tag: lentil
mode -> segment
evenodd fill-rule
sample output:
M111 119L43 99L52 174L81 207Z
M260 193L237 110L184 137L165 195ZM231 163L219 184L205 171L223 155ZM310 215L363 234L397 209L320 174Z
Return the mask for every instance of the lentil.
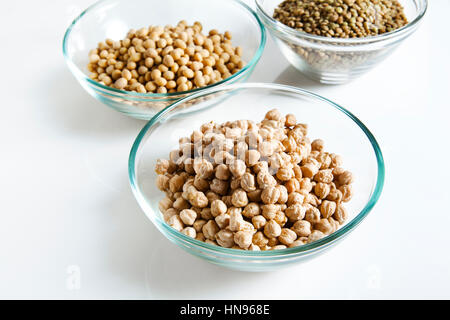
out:
M402 27L408 23L401 4L395 0L285 0L275 9L273 17L277 20L286 25L297 30L320 36L342 38L351 38L373 36L389 32Z

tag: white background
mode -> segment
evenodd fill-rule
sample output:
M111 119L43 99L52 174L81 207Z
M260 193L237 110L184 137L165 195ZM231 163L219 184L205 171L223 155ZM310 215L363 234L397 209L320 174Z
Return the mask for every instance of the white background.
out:
M263 56L250 80L264 82L277 82L302 87L325 96L351 110L371 129L381 146L386 161L386 183L381 199L369 216L350 236L334 249L312 261L271 273L241 273L220 268L187 254L164 238L140 210L130 190L127 174L127 160L130 147L144 122L128 118L106 107L85 92L70 73L64 62L61 49L63 34L70 21L93 1L4 1L0 13L1 108L0 235L0 298L99 298L152 299L156 298L289 299L334 298L450 298L450 229L449 174L450 58L449 34L446 27L450 5L449 0L432 0L426 17L418 31L401 45L396 52L375 69L350 84L335 86L326 86L310 81L290 67L269 38Z

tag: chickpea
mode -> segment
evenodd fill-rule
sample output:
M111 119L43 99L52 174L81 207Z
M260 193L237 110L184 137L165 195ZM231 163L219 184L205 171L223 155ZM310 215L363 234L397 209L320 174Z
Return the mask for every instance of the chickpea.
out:
M235 242L234 239L234 235L232 231L226 229L222 229L224 230L221 230L215 235L217 243L221 246L226 248L230 248L234 246Z
M159 210L164 213L167 210L172 207L173 203L173 201L169 198L165 197L167 198L162 199L159 203Z
M261 198L262 190L258 189L254 190L256 191L248 192L247 194L249 201L256 202L261 202Z
M213 219L213 217L211 213L211 209L209 208L204 208L192 207L191 209L198 213L196 214L201 217L203 219L207 221Z
M303 204L304 200L304 196L297 192L293 192L288 195L287 205L290 206L291 206L294 204Z
M322 170L331 168L330 167L331 163L331 156L326 153L321 153L315 158L319 161L320 165L320 169Z
M297 234L293 231L289 229L285 228L282 228L280 236L278 238L280 242L284 245L288 246L292 244L297 238Z
M229 225L230 221L230 217L229 215L224 213L225 214L221 214L215 217L215 221L221 230L225 228Z
M258 184L261 189L266 189L271 187L275 187L277 183L275 179L269 172L262 170L257 174L257 180Z
M241 213L241 210L242 209L233 207L228 210L230 218L229 226L231 231L237 231L242 230L244 222L244 220Z
M266 204L275 204L278 200L280 196L280 191L278 188L274 187L268 187L264 189L263 190L261 196L262 201Z
M273 220L268 221L264 227L264 233L268 238L272 238L280 236L281 232L281 227L278 223Z
M157 177L156 181L156 185L160 191L165 191L169 189L169 181L170 181L169 177L165 176L166 175L159 174Z
M327 218L331 217L334 213L336 209L336 203L332 201L324 200L320 206L320 211L322 215L323 218Z
M334 154L330 154L331 161L330 166L332 168L340 167L343 163L342 157L338 155Z
M274 218L272 219L276 222L282 227L287 223L288 219L283 211L279 210L281 211L277 211Z
M350 201L350 200L353 196L353 190L351 185L349 184L345 184L339 187L339 191L341 192L342 196L342 202L346 202Z
M180 217L184 224L190 226L192 226L194 223L197 217L197 213L193 210L189 209L185 209L180 212Z
M348 214L346 209L343 205L339 204L338 206L337 204L336 210L332 216L338 223L342 225L347 219L348 218Z
M287 188L288 192L289 193L293 193L300 190L300 184L298 180L296 179L292 179L285 183L285 187Z
M288 198L288 191L286 187L282 185L278 185L275 187L279 190L280 194L279 198L278 199L277 203L281 204L285 204L287 202Z
M169 161L168 161L164 159L158 159L155 166L155 172L158 174L164 174L168 171L169 165Z
M248 231L239 231L234 234L234 241L239 247L243 249L247 249L252 243L253 233Z
M256 163L252 168L255 174L260 174L260 172L267 172L267 174L269 169L268 167L268 163L265 161L261 161L257 163Z
M256 203L248 203L250 204L246 205L242 212L242 214L244 217L251 218L260 214L260 208L258 204Z
M244 161L237 159L236 159L232 161L229 166L229 169L231 173L234 177L241 177L245 172L246 166Z
M315 194L311 193L308 193L305 198L305 202L309 204L317 207L317 206L321 205L322 201L323 200L318 199L318 198Z
M293 170L290 168L279 168L279 169L276 174L277 178L281 181L287 181L293 178L294 174Z
M179 175L175 175L170 179L169 183L169 187L170 191L175 192L181 191L185 181L183 177Z
M167 222L171 227L178 231L182 231L184 227L183 223L179 216L178 215L174 215L170 217Z
M336 167L332 169L332 172L336 180L337 180L337 179L341 174L345 172L346 171L342 168L340 167Z
M314 227L315 229L320 231L324 234L327 235L331 234L334 230L334 226L331 225L328 219L322 219L314 225Z
M198 219L193 223L193 227L196 231L198 233L202 231L202 227L207 223L207 221L202 219Z
M334 232L339 229L340 225L340 223L332 217L331 217L327 219L330 224L332 228L331 232L330 233L330 234Z
M177 209L173 208L168 208L168 209L164 211L163 216L164 221L167 223L171 217L179 214L179 211Z
M205 224L204 224L202 228L202 232L205 238L210 240L214 240L215 238L216 233L219 232L219 228L214 220L210 220Z
M190 207L189 203L184 198L180 197L179 198L175 198L177 199L173 202L173 207L176 209L180 210L187 209Z
M287 208L286 211L286 215L289 219L290 221L294 222L300 220L301 220L305 217L306 213L306 209L303 205L299 204L293 204L293 205Z
M229 186L229 182L227 181L217 179L213 179L210 185L210 189L214 192L220 195L224 195L227 193Z
M275 218L277 213L279 210L279 206L275 204L267 204L261 206L262 214L267 220L271 220Z
M333 181L334 177L331 169L324 169L326 170L321 170L314 176L314 180L322 183L329 184Z
M252 238L252 243L262 248L266 247L269 241L269 239L265 236L263 232L259 231L255 233Z
M314 140L311 144L312 150L322 151L324 147L324 141L320 139L318 139Z
M199 191L197 192L195 192L193 196L189 201L193 206L201 208L205 208L208 204L208 200L204 193Z
M294 241L290 246L289 244L289 248L291 248L301 246L308 243L308 238L306 237L299 237L298 239Z
M204 179L208 179L212 177L214 173L214 168L213 164L205 159L200 159L202 160L198 161L197 162L198 158L194 160L194 162L193 167L196 174L200 177Z
M312 179L315 176L319 170L318 166L316 164L312 163L306 163L305 165L301 167L302 174L304 177Z
M195 239L197 235L197 234L196 230L192 227L188 227L184 228L181 232L186 235L190 237Z
M240 184L243 189L248 192L251 192L256 190L255 177L251 173L245 172L240 181Z
M305 220L306 220L312 224L316 223L319 221L320 221L321 214L318 208L311 206L306 209Z
M338 181L340 185L347 185L352 183L353 181L353 177L352 173L348 171L345 171L338 176Z
M248 150L246 151L245 160L247 165L250 166L257 164L260 158L260 153L256 150Z
M310 243L321 239L326 236L325 235L325 234L318 230L314 230L308 237L308 242Z
M202 232L197 232L197 235L195 239L203 242L206 242L206 239Z
M230 177L230 172L228 168L225 164L220 164L216 167L215 171L215 175L217 179L223 180L225 181L229 179Z
M330 192L330 186L329 184L320 182L315 185L314 190L315 193L319 199L325 199L328 195Z
M213 200L211 204L211 212L214 217L218 217L217 216L225 213L226 211L227 213L227 207L225 203L221 200Z
M258 230L264 227L267 221L266 218L262 215L257 215L252 217L252 223L255 228L256 229Z
M308 193L313 189L313 186L309 178L302 178L300 182L300 190L303 190Z
M291 114L287 114L285 120L285 126L288 127L292 127L296 125L297 123L297 121L295 115Z
M311 223L305 220L300 220L295 222L291 229L299 236L297 237L307 237L311 234L312 228L312 227Z
M261 156L264 157L268 157L274 154L274 146L271 141L263 141L263 142L259 144L258 150Z

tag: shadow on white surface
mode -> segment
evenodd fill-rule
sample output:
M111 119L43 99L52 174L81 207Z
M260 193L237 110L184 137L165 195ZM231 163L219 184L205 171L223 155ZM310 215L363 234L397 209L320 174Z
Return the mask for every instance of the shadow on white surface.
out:
M135 136L140 128L145 125L145 121L133 119L111 109L88 94L81 86L67 68L62 66L53 72L46 73L47 78L42 80L49 84L45 87L48 91L41 93L44 97L39 100L46 103L38 108L38 117L49 127L54 127L58 130L68 131L76 134L97 135L109 135L129 134Z
M315 81L308 78L299 71L290 65L285 69L283 70L273 82L282 84L306 89L314 91L314 89L323 87L324 86Z
M102 213L105 228L108 232L105 238L104 265L104 269L114 274L114 278L127 287L133 288L140 298L145 291L143 266L147 263L147 257L153 251L154 243L158 237L158 231L151 226L151 222L146 218L130 192L121 192L114 195L113 199L107 204Z
M238 296L234 296L235 291L237 284L240 288L244 282L250 284L261 281L266 277L267 273L252 273L235 271L217 266L193 256L172 244L161 235L154 237L154 241L152 252L149 256L145 271L147 290L149 298L166 299L213 299L218 297L222 297L230 299L237 298L244 298L242 295Z
M139 207L129 190L110 194L109 199L96 214L103 227L98 231L103 243L96 243L102 248L99 252L100 268L112 277L97 280L95 289L91 287L93 296L99 288L111 290L109 294L103 294L103 298L160 299L210 299L222 297L229 298L261 297L265 293L255 292L240 292L235 288L241 288L244 283L249 287L257 287L259 283L274 273L253 273L234 271L214 265L189 254L165 238L152 224ZM131 288L126 295L120 292L120 288Z

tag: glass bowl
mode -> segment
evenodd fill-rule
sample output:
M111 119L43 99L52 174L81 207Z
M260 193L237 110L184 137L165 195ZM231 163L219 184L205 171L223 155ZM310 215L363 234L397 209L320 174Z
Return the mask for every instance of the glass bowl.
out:
M163 1L147 0L103 0L95 3L80 14L67 29L63 42L63 53L66 61L71 71L85 90L94 97L110 107L129 116L142 119L149 119L165 107L190 94L226 84L245 81L252 71L262 55L266 40L266 34L263 26L255 12L239 0L232 0L220 1L220 6L212 6L209 0L192 0L188 1L170 0ZM129 30L151 25L174 25L184 19L191 25L196 21L200 21L206 31L217 28L220 32L231 31L233 38L233 45L243 47L243 59L246 63L245 67L230 77L207 87L181 92L161 94L139 93L120 90L103 85L89 78L89 73L87 69L89 51L97 47L98 42L103 41L107 38L119 40L124 38Z
M257 12L283 54L292 65L307 76L322 83L331 84L345 83L368 71L389 55L399 44L416 30L427 9L427 0L398 0L403 6L409 23L403 27L388 33L370 37L342 39L319 36L301 32L287 26L272 18L275 9L283 0L256 0Z
M192 95L177 102L155 115L140 132L132 147L129 159L129 178L134 195L144 212L163 235L183 249L192 254L215 264L234 269L246 271L264 271L307 260L314 257L335 245L359 225L375 205L382 191L385 170L382 154L377 142L366 126L347 110L327 99L315 94L298 88L275 84L247 83L209 89ZM355 177L353 198L346 206L350 215L344 225L334 233L318 241L298 247L271 251L248 251L224 248L199 241L182 234L166 224L158 208L158 202L165 196L156 186L156 174L154 170L156 160L160 158L168 159L169 152L177 148L180 137L189 136L191 132L202 124L213 120L218 123L240 119L256 120L258 122L263 119L266 112L273 108L277 108L284 114L293 113L299 122L307 123L309 127L308 135L311 139L320 138L325 141L325 150L342 155L345 169L351 170ZM177 109L183 109L185 104L191 105L192 99L197 99L195 105L197 112L180 116Z

